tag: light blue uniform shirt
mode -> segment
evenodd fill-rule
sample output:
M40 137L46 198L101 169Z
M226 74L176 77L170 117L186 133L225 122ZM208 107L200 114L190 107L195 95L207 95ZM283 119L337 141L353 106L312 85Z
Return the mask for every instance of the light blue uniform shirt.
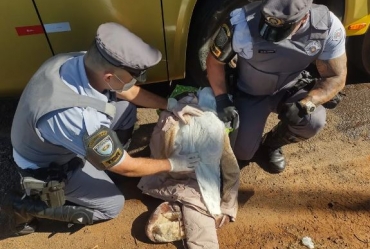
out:
M110 127L111 121L106 115L97 111L96 109L88 107L86 108L76 107L72 108L54 111L45 115L39 119L37 126L43 138L53 144L62 146L79 155L84 157L86 153L83 142L83 137L86 133L91 134L97 130L102 126ZM107 96L97 91L89 84L83 61L83 56L75 57L65 62L61 68L60 73L63 82L75 92L81 95L84 95L108 102ZM38 168L34 163L27 160L20 155L13 149L13 156L15 161L19 167L36 169Z

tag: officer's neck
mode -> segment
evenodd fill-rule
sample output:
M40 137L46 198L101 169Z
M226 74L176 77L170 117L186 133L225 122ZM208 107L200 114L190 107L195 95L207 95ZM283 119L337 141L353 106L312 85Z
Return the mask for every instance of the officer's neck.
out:
M99 92L103 92L105 89L106 91L105 84L102 84L101 81L102 77L100 76L99 75L100 70L95 70L85 63L85 70L89 83L93 88Z

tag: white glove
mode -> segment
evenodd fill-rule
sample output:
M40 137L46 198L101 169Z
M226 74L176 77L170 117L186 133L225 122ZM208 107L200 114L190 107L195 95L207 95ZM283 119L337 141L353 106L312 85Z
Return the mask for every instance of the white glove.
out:
M180 155L181 147L174 151L169 159L168 159L170 163L171 167L170 173L171 172L193 172L195 168L195 167L199 166L199 163L200 159L198 153L193 153L186 155Z
M177 117L184 123L187 124L187 122L184 117L184 114L189 114L195 116L199 116L203 115L203 111L195 107L195 105L192 105L180 103L175 99L174 98L170 98L168 99L167 110L171 112Z

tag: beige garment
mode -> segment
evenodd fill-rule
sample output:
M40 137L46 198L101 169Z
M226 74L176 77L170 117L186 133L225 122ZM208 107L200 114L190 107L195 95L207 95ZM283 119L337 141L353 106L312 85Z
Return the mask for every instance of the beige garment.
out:
M138 186L145 194L168 201L178 201L191 206L203 213L208 214L207 209L202 199L196 177L194 173L189 174L171 173L162 173L151 176L142 177ZM231 220L235 219L237 214L238 204L237 199L239 183L239 175L240 171L235 157L232 151L227 134L225 132L224 149L221 159L222 179L223 183L221 207L222 213L230 216ZM150 143L151 154L153 158L168 158L172 151L176 133L178 129L178 121L174 120L173 116L167 112L161 112L159 120L153 132Z
M227 216L229 220L234 221L236 217L238 206L237 198L239 183L239 176L240 170L231 148L228 136L223 129L224 135L224 147L220 162L222 186L221 197L221 202L220 204L222 215L211 215L202 196L196 177L195 173L186 174L176 173L163 173L152 176L143 177L139 182L138 186L144 193L166 201L178 201L184 205L183 210L189 210L183 213L183 216L189 249L202 248L216 248L214 243L218 244L215 229L219 227L221 220L224 221L223 216ZM159 120L154 130L151 138L150 145L151 153L153 158L167 158L171 155L179 128L179 123L171 113L164 111L160 114ZM209 224L211 219L214 229L211 231L205 227L205 224ZM200 237L204 240L203 247L199 247ZM194 226L205 228L195 232ZM190 101L194 102L194 98Z
M203 214L199 212L188 206L184 205L182 208L184 225L186 237L186 242L189 249L218 249L219 247L217 234L216 230L216 226L214 220L209 216Z

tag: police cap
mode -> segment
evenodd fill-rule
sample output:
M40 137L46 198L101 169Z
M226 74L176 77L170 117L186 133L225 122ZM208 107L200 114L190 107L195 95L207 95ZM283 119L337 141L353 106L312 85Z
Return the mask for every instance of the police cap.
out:
M311 8L313 0L264 0L262 6L262 14L259 28L261 36L267 40L276 42L287 38L295 27L295 24L299 21L308 13Z
M157 64L162 58L161 52L146 43L140 38L118 23L110 22L99 25L97 31L95 41L100 54L111 64L126 70L139 81L144 82L146 78L145 73L147 69Z

